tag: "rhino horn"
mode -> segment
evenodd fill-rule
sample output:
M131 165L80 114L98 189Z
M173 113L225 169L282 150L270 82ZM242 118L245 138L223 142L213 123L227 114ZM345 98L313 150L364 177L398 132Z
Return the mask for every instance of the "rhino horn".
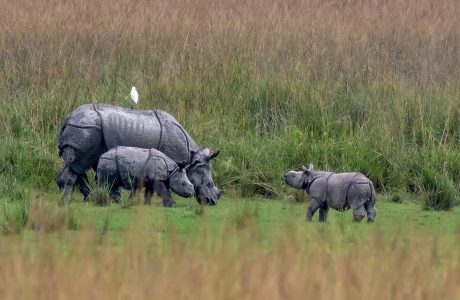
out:
M293 170L298 171L305 171L308 169L302 164L300 164Z
M217 151L212 154L211 153L210 160L211 160L215 158L219 155L220 151L219 149L218 151Z

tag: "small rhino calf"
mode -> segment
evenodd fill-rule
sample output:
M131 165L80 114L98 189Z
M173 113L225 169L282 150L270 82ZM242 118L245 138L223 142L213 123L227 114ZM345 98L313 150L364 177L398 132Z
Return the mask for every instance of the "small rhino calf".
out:
M320 171L314 171L314 167L311 163L308 169L302 165L298 170L294 170L287 172L284 176L285 182L289 185L297 189L305 189L307 193L311 198L310 204L307 210L306 220L311 221L314 214L319 208L319 221L322 222L326 221L328 211L329 207L341 211L352 208L354 216L353 222L360 222L367 213L367 223L373 222L376 216L375 199L375 191L372 183L367 177L360 173L336 173Z
M103 186L108 185L110 196L116 200L120 199L119 187L134 191L145 186L144 204L151 204L151 197L155 191L162 198L164 206L169 207L174 205L175 203L170 194L170 188L176 193L183 197L191 197L194 193L194 187L188 178L185 169L181 168L171 159L161 152L155 149L146 149L134 147L129 147L119 146L108 151L101 156L98 162L97 171L97 176L98 186Z

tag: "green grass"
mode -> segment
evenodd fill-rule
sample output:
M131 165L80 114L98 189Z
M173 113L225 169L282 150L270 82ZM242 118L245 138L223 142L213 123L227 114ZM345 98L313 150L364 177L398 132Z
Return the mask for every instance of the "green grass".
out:
M258 197L246 198L236 198L224 197L216 207L202 207L193 199L177 199L177 206L173 208L164 208L156 197L153 206L135 205L127 209L115 204L103 207L95 206L90 203L74 202L68 207L59 207L56 203L60 196L52 193L48 194L39 194L32 201L30 213L40 211L35 204L42 200L45 214L38 217L28 216L33 220L23 224L25 236L33 236L35 231L43 229L48 232L58 232L71 236L78 231L92 228L98 233L99 239L105 239L116 245L122 242L127 232L135 228L139 237L148 240L170 240L171 234L188 243L201 243L205 235L214 239L217 235L230 233L243 234L250 229L256 229L256 237L265 246L285 235L294 232L311 237L320 234L337 242L339 252L352 246L360 244L381 233L390 238L396 235L406 235L410 238L422 238L426 236L436 236L443 244L448 245L453 243L460 227L459 206L448 212L426 211L422 205L408 198L404 199L403 204L392 202L390 198L378 195L376 223L370 225L363 222L359 224L352 223L352 211L340 212L331 209L327 222L323 224L319 223L316 215L312 223L305 223L306 203L297 203L288 198L273 200ZM4 199L11 209L20 206L19 202ZM0 214L0 223L5 222L4 215ZM13 235L22 230L14 230ZM62 227L57 226L62 221Z
M0 44L0 123L0 193L15 197L33 189L52 190L53 180L62 163L57 154L57 131L63 119L78 105L95 102L103 102L126 107L132 105L127 98L131 86L135 84L140 94L139 109L163 109L174 115L199 145L223 150L214 165L215 182L222 188L237 188L246 197L257 195L276 197L282 195L286 189L281 179L283 172L301 163L314 162L318 169L333 171L359 171L369 176L378 191L385 193L401 190L413 193L427 192L427 206L442 210L456 204L460 183L460 102L458 20L450 16L458 4L451 0L445 6L431 5L431 1L403 3L367 4L365 10L356 1L337 11L299 2L288 8L275 1L238 4L243 15L197 1L184 4L157 2L138 4L139 18L128 17L125 8L112 5L109 1L99 7L88 4L88 10L100 16L90 30L69 16L81 14L75 7L63 1L55 8L38 2L22 14L21 4L6 4L5 22L8 30L0 33L5 42ZM273 7L274 23L259 12ZM382 26L368 26L369 14ZM407 11L409 15L401 18L392 11ZM113 18L118 12L120 23L113 24ZM189 20L178 25L174 18ZM219 22L200 22L208 17ZM157 20L155 26L145 20Z

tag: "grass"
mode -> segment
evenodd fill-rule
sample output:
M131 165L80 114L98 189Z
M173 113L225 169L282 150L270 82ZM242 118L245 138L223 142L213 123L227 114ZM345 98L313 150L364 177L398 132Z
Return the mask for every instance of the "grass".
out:
M0 40L0 121L0 193L14 195L25 185L29 189L49 190L62 163L57 155L57 131L64 117L81 103L106 102L123 106L131 105L125 100L133 84L140 92L139 109L161 109L171 112L201 145L223 150L215 165L215 180L222 188L238 188L244 196L261 195L273 198L286 192L280 174L300 163L314 162L318 169L338 171L360 170L372 179L378 191L386 193L401 190L417 194L425 190L426 169L442 175L441 186L430 190L441 191L447 186L458 193L460 168L459 92L460 82L458 1L450 0L439 4L433 0L372 2L364 3L357 1L321 3L316 1L281 1L277 0L223 3L212 1L150 1L127 5L111 0L95 3L85 0L76 5L62 0L29 3L29 1L2 1ZM433 208L450 207L435 204L442 193L434 192Z
M202 1L126 1L0 0L0 257L0 299L61 299L74 298L161 299L260 299L316 298L337 299L420 299L459 298L459 241L460 135L460 2L455 0L325 1L308 0ZM150 207L139 205L140 200L123 193L120 205L95 205L78 201L76 192L69 207L60 207L54 177L63 164L57 154L57 132L64 117L82 103L103 102L127 107L129 90L134 85L139 90L139 109L163 109L173 114L200 145L223 150L213 166L214 181L228 193L216 207L204 207L191 200L179 200L176 208L163 208L158 201ZM283 183L282 174L300 163L311 163L318 169L333 171L359 171L370 177L379 192L376 224L351 224L351 213L330 212L327 224L304 223L306 206L303 193L295 193ZM92 201L105 204L109 201L106 191L99 191Z
M316 219L311 223L304 223L306 204L288 200L270 201L260 198L224 198L216 207L205 207L200 214L194 213L198 204L180 198L176 208L163 208L158 198L151 206L135 205L128 209L115 205L101 207L81 202L73 202L70 207L73 220L78 219L79 227L77 231L62 222L62 215L69 215L69 210L56 204L57 194L44 194L33 200L30 218L23 231L0 236L0 252L2 256L0 267L0 297L5 300L13 297L43 299L58 295L60 299L96 297L100 299L114 298L211 299L245 298L252 299L266 298L277 299L296 298L301 295L315 298L340 299L356 298L395 299L405 298L420 299L455 298L459 292L457 283L459 267L458 258L459 229L458 206L451 212L426 211L406 195L403 204L392 202L390 198L379 195L377 205L378 215L375 224L354 224L351 211L343 212L331 211L327 224L321 224Z
M327 224L319 224L316 214L313 224L304 223L307 203L300 203L288 198L276 200L267 200L263 198L241 198L225 197L216 207L204 207L196 203L194 199L178 199L177 207L169 209L162 207L161 201L155 197L152 207L136 204L127 209L123 206L114 204L100 207L89 203L75 201L68 207L61 207L56 204L59 194L50 194L38 194L30 202L30 207L24 212L22 202L3 200L12 212L23 211L18 219L26 221L21 223L25 229L34 231L44 228L46 232L87 228L92 228L116 242L135 225L147 236L151 234L168 237L172 232L185 240L199 243L205 233L215 238L223 227L239 232L252 227L258 228L261 240L269 242L272 238L284 233L286 223L307 235L318 230L326 230L330 236L355 235L359 232L366 238L377 228L390 236L407 227L415 235L436 234L439 238L448 242L455 237L460 222L457 217L460 208L456 207L447 212L426 211L420 203L406 194L400 194L402 203L395 203L392 196L378 196L376 226L356 225L351 222L353 218L351 211L344 212L330 211ZM8 217L1 215L0 222L8 221ZM138 224L139 215L142 222Z

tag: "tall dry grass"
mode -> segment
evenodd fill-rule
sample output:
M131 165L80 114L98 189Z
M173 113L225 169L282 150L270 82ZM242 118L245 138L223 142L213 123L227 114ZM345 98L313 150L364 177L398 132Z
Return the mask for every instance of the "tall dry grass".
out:
M170 77L189 72L206 72L213 65L226 71L235 55L257 71L253 76L263 76L268 72L308 73L313 77L330 81L342 78L384 79L395 76L418 81L421 85L435 83L442 84L458 81L459 65L460 22L458 17L459 5L457 1L449 0L440 3L432 0L410 1L395 0L387 1L280 1L276 0L262 1L121 1L105 0L96 2L51 0L34 2L21 1L2 1L2 18L1 44L3 64L12 74L2 74L12 79L31 78L34 86L49 87L59 81L77 79L66 83L93 82L89 89L97 89L101 73L112 68L106 63L119 63L114 75L134 76L133 82L146 82L166 83ZM131 55L130 60L119 58L123 55ZM197 79L204 75L197 73Z
M305 235L291 228L283 233L289 232L268 247L261 246L256 228L247 227L243 230L224 230L215 240L206 236L197 244L188 244L172 233L166 244L158 242L155 238L145 238L154 233L136 227L127 232L120 245L115 246L106 240L101 241L94 231L82 231L71 237L56 239L51 234L37 233L30 240L22 236L0 237L0 298L6 299L220 299L458 299L460 292L458 285L460 270L458 249L442 246L433 235L420 240L401 233L392 238L378 233L371 239L364 239L352 247L347 246L346 238L330 237L325 229L314 235Z
M244 194L276 195L282 186L280 175L288 168L302 162L314 161L323 169L340 170L359 170L369 175L379 191L407 190L418 193L428 189L424 173L433 170L451 187L459 184L460 96L460 35L459 2L454 0L322 1L311 0L225 1L202 0L184 1L87 1L50 0L46 1L2 0L0 4L0 134L4 138L0 148L5 155L0 159L0 181L4 193L19 194L9 182L26 183L34 187L49 188L60 163L56 153L56 130L66 114L80 104L98 101L127 106L126 98L132 84L140 91L140 109L160 108L172 112L200 144L223 149L222 156L215 166L217 183L226 186L237 185Z

